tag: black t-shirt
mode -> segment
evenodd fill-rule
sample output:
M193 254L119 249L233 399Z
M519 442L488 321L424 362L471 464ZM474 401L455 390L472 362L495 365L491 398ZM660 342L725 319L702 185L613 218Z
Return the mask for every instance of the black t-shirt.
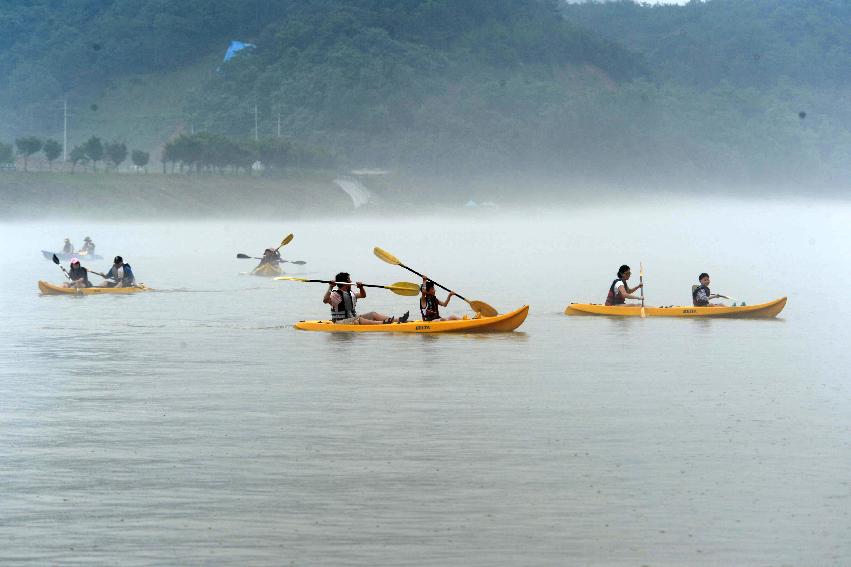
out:
M88 279L87 269L81 266L76 267L78 268L70 267L69 274L71 281L75 281L81 279L83 280L87 287L91 285Z

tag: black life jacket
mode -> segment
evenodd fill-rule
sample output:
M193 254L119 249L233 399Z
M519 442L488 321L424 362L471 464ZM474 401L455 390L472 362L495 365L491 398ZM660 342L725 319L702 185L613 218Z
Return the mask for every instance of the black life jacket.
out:
M626 282L621 279L623 278L616 278L610 286L607 297L604 304L608 306L625 304L625 298L618 293L615 286L619 282L623 283L626 292L627 287Z
M439 309L439 305L436 296L428 295L423 296L425 307L423 307L423 302L420 303L420 310L423 321L431 321L440 318Z
M336 288L332 293L337 293L341 298L341 302L337 305L336 310L332 305L331 312L331 318L333 322L345 319L357 317L355 306L355 301L352 291L344 292Z
M710 289L705 286L702 285L695 287L692 293L693 297L693 306L705 306L709 305L708 299L704 300L698 300L697 297L699 291L704 290L707 298L709 297L710 293Z
M82 279L86 287L91 287L91 284L88 278L87 269L81 266L77 268L71 267L69 271L69 276L71 281Z

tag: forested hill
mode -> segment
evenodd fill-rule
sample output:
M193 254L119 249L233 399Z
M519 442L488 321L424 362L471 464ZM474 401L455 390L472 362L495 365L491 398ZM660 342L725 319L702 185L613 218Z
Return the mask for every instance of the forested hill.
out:
M4 111L0 135L56 133L64 98L75 102L75 125L85 130L88 124L104 124L108 106L98 102L98 96L126 76L150 83L152 75L171 73L207 59L209 69L189 85L177 80L188 95L181 98L181 108L163 107L184 128L237 136L253 135L255 105L262 137L277 133L279 115L285 134L328 148L351 162L432 168L482 166L522 152L529 155L552 143L539 137L539 122L567 110L558 106L570 95L568 87L634 79L646 74L640 57L561 18L556 0L351 0L32 0L0 6L0 24L6 32L0 40L0 74L9 78L0 85L0 106ZM220 59L232 38L256 44L226 64ZM139 113L129 100L115 121L144 123L151 110Z
M24 0L0 4L0 143L25 135L56 136L62 129L62 100L70 100L72 129L69 147L94 134L124 140L131 146L155 150L177 132L196 131L242 138L280 135L332 152L340 166L371 166L449 178L459 173L531 173L586 180L683 184L695 182L800 182L846 183L851 173L851 112L843 101L849 89L847 5L837 0L712 0L679 7L654 7L623 2L573 6L554 0ZM231 39L253 43L226 63L221 60Z
M645 55L659 78L704 87L713 87L725 81L733 85L758 88L769 88L785 82L816 87L848 87L851 83L851 3L846 0L713 0L706 2L693 1L685 5L639 5L629 1L598 3L568 4L563 7L567 18Z

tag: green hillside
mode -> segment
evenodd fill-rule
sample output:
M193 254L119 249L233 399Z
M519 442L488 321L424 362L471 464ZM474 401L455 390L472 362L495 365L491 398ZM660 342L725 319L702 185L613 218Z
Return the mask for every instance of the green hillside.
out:
M165 141L180 132L202 131L245 139L257 134L264 139L280 135L333 154L339 167L378 167L433 178L528 176L684 187L723 183L776 183L843 186L851 176L851 112L843 102L849 93L848 6L838 1L722 0L658 7L623 2L567 6L551 0L243 0L182 0L33 0L0 5L0 25L11 31L0 39L0 73L11 79L0 84L0 142L23 135L58 136L62 126L62 100L69 99L72 146L94 134L152 151L155 162ZM233 38L256 44L224 64L221 57Z
M691 2L685 5L641 5L622 0L617 2L574 4L566 4L563 10L567 18L645 55L658 78L708 88L724 82L737 86L763 89L785 84L822 88L851 87L851 34L851 3L844 0L713 0L706 2Z

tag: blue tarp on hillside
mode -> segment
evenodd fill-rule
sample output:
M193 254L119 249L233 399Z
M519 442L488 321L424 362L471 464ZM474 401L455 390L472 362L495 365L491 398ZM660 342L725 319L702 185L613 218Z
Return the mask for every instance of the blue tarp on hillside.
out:
M235 56L239 52L247 48L256 48L256 45L235 40L231 41L230 45L224 57L223 61L227 62Z

